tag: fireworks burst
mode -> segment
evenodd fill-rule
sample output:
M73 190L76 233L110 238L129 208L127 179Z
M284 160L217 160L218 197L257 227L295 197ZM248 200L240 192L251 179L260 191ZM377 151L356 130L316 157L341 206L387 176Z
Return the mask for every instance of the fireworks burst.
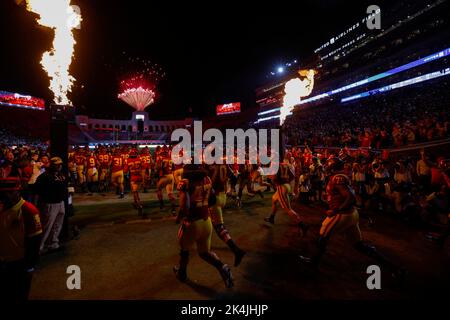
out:
M159 65L151 63L150 61L139 58L129 58L125 64L126 71L121 74L122 80L120 81L118 98L122 100L138 111L143 111L148 106L154 103L156 96L156 87L161 80L165 78L165 74Z

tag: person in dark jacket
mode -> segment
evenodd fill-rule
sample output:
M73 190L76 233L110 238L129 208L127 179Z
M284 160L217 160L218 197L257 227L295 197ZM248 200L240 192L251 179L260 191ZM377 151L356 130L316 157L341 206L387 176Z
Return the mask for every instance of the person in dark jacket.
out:
M60 249L59 238L63 225L65 213L65 199L67 199L67 192L66 179L61 170L63 161L58 157L53 157L50 161L50 167L42 174L37 178L35 185L35 191L38 195L39 198L38 203L42 213L43 227L43 235L40 248L41 254Z

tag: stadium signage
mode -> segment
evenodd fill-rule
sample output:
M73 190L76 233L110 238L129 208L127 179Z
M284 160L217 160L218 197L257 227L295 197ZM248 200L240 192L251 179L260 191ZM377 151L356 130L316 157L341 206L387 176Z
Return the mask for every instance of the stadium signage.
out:
M222 115L229 114L238 113L241 111L240 106L240 102L234 102L236 103L232 103L217 105L216 108L216 114L218 115Z
M314 53L317 53L327 47L334 44L334 43L342 38L348 34L359 28L360 26L365 25L370 29L380 29L379 25L379 21L381 13L380 7L376 6L369 6L367 9L368 16L365 16L361 21L356 23L338 35L334 36L330 40L323 44L318 48L314 50Z
M4 105L9 106L27 108L32 109L45 110L45 101L42 99L26 95L22 95L18 93L13 93L4 91L0 91L0 105Z
M180 128L173 131L171 137L171 142L179 142L173 148L171 153L172 161L176 164L204 164L243 164L247 163L254 164L261 164L265 175L274 175L278 171L280 159L279 133L279 129L261 129L257 130L252 128L246 130L240 129L226 129L225 138L220 130L215 128L211 128L203 132L202 121L194 121L193 138L189 130ZM204 149L203 147L204 143L209 143ZM268 136L270 130L270 141Z

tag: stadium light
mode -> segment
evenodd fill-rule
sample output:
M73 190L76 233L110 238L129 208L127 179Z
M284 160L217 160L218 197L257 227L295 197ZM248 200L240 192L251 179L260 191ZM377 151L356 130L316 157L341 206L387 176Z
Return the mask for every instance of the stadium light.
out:
M277 73L283 73L284 72L284 68L282 67L278 67L277 71L279 72Z

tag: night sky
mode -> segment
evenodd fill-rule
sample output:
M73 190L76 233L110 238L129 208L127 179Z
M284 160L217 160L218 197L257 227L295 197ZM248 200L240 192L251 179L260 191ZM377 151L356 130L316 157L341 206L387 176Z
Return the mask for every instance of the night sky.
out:
M190 107L194 116L214 115L216 104L238 101L243 101L243 108L255 107L254 88L268 81L267 75L281 63L295 59L301 60L311 55L314 49L364 16L369 1L333 1L316 0L298 1L303 7L288 2L278 1L271 3L239 1L211 1L203 3L185 1L181 4L165 1L156 6L153 1L72 0L72 4L80 6L83 19L81 30L75 30L76 45L71 71L77 81L70 98L80 113L98 117L119 118L129 118L132 109L117 99L118 71L123 65L124 57L140 57L162 65L167 75L166 80L160 83L158 101L147 109L152 117L159 119L181 118L188 115ZM51 48L53 34L51 30L37 25L34 15L11 0L0 0L0 29L2 45L0 51L0 90L24 93L44 98L49 104L52 100L52 93L48 90L48 79L39 62L43 53Z

